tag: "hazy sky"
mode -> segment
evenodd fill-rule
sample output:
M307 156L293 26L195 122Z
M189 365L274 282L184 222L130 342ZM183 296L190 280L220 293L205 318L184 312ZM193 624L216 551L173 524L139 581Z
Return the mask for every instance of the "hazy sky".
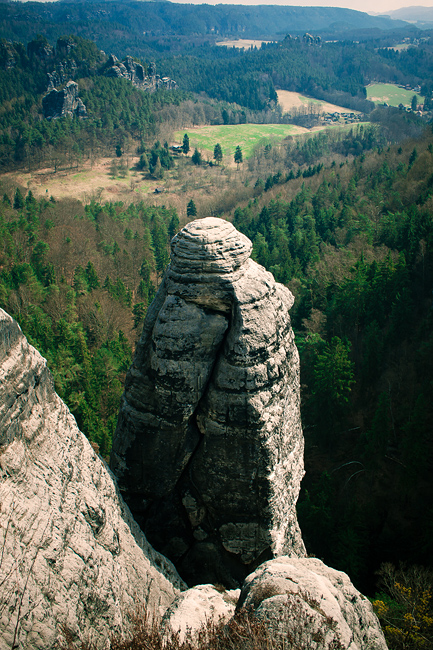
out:
M416 0L411 2L410 0L332 0L327 2L326 0L296 0L292 1L282 0L205 0L171 0L184 3L189 2L196 4L242 4L251 5L255 4L301 6L327 6L344 7L372 13L379 13L398 8L412 6L420 6L433 7L433 0Z

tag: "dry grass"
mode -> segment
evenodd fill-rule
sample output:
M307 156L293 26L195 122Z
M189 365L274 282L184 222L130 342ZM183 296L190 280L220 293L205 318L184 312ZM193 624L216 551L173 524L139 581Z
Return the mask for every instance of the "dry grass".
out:
M278 97L278 101L284 111L289 113L294 109L307 108L310 104L314 104L314 109L319 111L321 113L343 113L348 112L359 113L357 111L312 98L298 93L284 90L278 90L277 93Z
M277 635L273 634L266 622L256 617L253 613L242 611L237 614L227 623L215 624L209 621L197 633L187 635L184 641L180 641L179 634L166 631L160 623L150 619L144 610L138 612L131 618L132 632L127 639L118 635L110 637L110 650L312 650L308 637L312 633L308 627L309 621L304 618L301 625L297 626L293 633L288 632L284 635L281 630ZM76 642L68 629L63 630L64 642L59 644L59 650L98 650L98 646L85 642ZM321 647L325 650L345 650L337 634L326 644L324 632L320 630L313 635L315 648ZM300 612L299 603L288 600L284 614L285 619L299 620ZM329 627L333 629L334 621L329 620Z
M138 160L138 156L130 156L126 161L128 170L125 178L116 177L114 180L110 174L110 167L113 159L103 157L92 163L88 160L81 163L78 168L60 168L55 172L53 168L46 168L28 172L24 171L10 172L3 175L2 179L24 187L31 191L36 197L53 196L58 199L74 197L85 203L89 203L92 199L103 202L124 200L128 202L149 196L160 183L152 179L143 179L142 175L133 169Z

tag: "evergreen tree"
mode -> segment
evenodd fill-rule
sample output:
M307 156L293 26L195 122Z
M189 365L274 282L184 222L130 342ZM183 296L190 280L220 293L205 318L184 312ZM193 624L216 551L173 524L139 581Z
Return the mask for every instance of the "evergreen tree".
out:
M138 168L141 170L146 170L149 168L149 164L147 156L145 152L143 152L140 157L139 163L138 164Z
M222 149L219 143L217 143L214 148L214 152L213 156L215 160L219 165L223 158L223 154Z
M234 161L237 165L239 169L239 164L242 163L243 159L242 150L240 146L238 145L236 148L234 156Z
M89 289L96 289L100 287L100 282L95 268L92 262L89 261L87 265L85 270L85 274L87 282Z
M186 155L189 152L190 148L189 142L189 138L187 133L185 133L183 139L182 149L184 154Z
M154 165L153 172L153 176L158 179L161 179L163 176L163 171L160 160L159 155L156 160L155 167Z
M196 206L193 200L191 199L187 205L187 216L190 217L194 217L197 215L197 211Z
M415 95L414 94L411 100L411 107L412 111L416 111L417 109L417 96Z
M14 197L14 209L22 209L24 206L24 199L22 194L19 188L16 188L16 191Z
M195 148L195 150L193 154L191 159L193 163L194 164L198 166L199 165L201 165L202 161L202 157L200 152L199 152L197 148Z

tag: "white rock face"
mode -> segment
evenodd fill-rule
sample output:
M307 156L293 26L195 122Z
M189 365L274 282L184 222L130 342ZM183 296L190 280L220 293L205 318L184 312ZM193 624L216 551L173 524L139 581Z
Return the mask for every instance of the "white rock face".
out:
M128 630L127 613L134 612L138 603L147 604L150 612L162 614L184 586L171 563L151 548L119 494L111 473L76 426L75 419L55 392L45 360L26 340L17 324L0 308L0 650L10 649L14 640L17 648L49 650L53 646L63 623L78 637L103 642L112 632Z
M212 585L207 584L194 587L180 594L171 605L164 616L163 623L167 629L179 634L179 639L182 643L188 634L193 638L196 633L209 622L215 624L222 622L227 623L235 613L235 609L240 593L240 589L220 592Z
M276 282L271 274L249 258L253 244L228 222L213 217L190 222L172 241L172 257L165 278L146 316L143 331L133 364L128 374L110 461L128 505L154 547L174 561L181 575L190 585L211 581L235 588L260 561L279 555L306 555L295 512L304 469L299 397L299 360L289 315L294 298L288 289Z
M326 566L320 560L313 558L292 558L282 557L264 563L254 572L247 577L243 585L237 609L247 608L266 621L275 636L297 647L307 648L311 650L326 650L331 647L340 650L388 650L377 618L374 613L371 603L355 589L347 575Z

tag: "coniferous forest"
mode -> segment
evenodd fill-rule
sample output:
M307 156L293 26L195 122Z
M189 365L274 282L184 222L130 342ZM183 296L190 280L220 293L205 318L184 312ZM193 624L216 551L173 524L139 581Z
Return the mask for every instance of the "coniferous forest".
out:
M106 23L99 25L100 43L83 39L78 28L66 37L40 16L38 36L21 19L20 42L12 42L3 25L0 53L0 306L17 320L31 343L46 357L57 391L75 415L79 426L103 457L109 456L123 383L144 319L168 263L171 237L190 219L212 215L228 219L254 242L253 257L296 295L291 316L301 360L301 392L307 468L297 512L308 552L348 574L359 588L376 599L379 617L401 631L387 638L391 648L426 648L433 638L431 580L433 540L433 116L430 110L433 85L433 41L427 29L411 48L391 49L406 34L374 30L365 37L309 44L294 34L250 51L215 46L208 34L183 34L168 47L168 28L140 43L128 31L124 52L146 67L155 59L161 75L175 79L178 89L145 92L126 79L104 76L108 56L100 48L111 32ZM183 151L173 151L174 131L200 125L292 122L277 103L280 88L363 112L362 123L261 144L247 157L213 159L183 140ZM86 200L34 192L16 179L46 168L51 176L83 168L103 157L113 159L111 176L130 175L132 188L127 198L103 201L97 193ZM74 79L87 110L87 119L69 116L48 120L43 117L42 99L47 91L47 73L68 71L57 88ZM366 98L366 86L374 81L419 87L425 111L379 106ZM403 587L416 592L413 566L423 566L431 585L417 591L426 601L422 634L404 626ZM163 187L162 196L134 194L133 176ZM413 40L413 27L407 26L407 37ZM13 3L6 12L20 12Z

